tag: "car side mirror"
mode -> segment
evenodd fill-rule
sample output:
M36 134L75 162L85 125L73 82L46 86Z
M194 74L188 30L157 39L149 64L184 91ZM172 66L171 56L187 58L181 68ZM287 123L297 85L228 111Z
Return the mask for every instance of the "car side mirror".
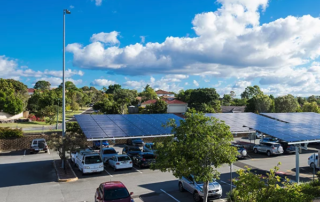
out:
M135 193L131 192L130 191L130 195L133 195Z

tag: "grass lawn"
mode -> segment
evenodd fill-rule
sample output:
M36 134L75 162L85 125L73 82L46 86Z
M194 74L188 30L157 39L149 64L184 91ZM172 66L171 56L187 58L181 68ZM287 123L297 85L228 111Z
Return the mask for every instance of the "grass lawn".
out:
M54 126L57 124L55 123L51 125L47 124L44 122L40 122L34 121L36 122L32 122L16 123L4 123L0 124L0 127L20 128L37 127L50 126ZM66 111L66 120L71 119L74 115L79 114L80 114L86 110L90 108L89 107L85 107L82 109L77 110L79 111ZM62 123L62 117L60 112L59 115L58 123Z

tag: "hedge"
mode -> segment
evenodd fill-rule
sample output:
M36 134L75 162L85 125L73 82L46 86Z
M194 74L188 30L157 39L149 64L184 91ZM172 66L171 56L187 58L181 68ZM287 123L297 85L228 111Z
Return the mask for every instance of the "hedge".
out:
M0 127L0 139L12 139L19 138L23 137L23 133L21 129L13 129L6 127L4 128Z

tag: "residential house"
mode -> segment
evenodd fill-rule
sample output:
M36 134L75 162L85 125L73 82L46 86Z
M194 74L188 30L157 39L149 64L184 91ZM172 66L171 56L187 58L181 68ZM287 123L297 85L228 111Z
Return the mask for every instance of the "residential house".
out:
M175 96L174 93L168 92L160 89L156 91L155 91L159 98L160 97L164 97L162 96L167 97L174 97Z
M28 93L30 96L34 94L35 90L36 89L30 88L28 88Z
M182 101L178 100L174 98L163 98L163 99L167 104L167 113L185 113L187 110L188 104ZM142 107L146 107L148 105L156 103L158 99L151 99L153 100L148 100L142 103L141 106Z

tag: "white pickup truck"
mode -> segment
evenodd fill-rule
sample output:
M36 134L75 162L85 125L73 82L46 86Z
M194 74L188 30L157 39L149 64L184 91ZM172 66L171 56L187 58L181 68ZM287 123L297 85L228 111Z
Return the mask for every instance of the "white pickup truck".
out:
M99 172L103 172L104 168L103 162L100 157L99 153L97 153L89 149L85 149L87 150L80 150L79 152L73 153L71 154L71 158L76 167L78 167L82 174Z

